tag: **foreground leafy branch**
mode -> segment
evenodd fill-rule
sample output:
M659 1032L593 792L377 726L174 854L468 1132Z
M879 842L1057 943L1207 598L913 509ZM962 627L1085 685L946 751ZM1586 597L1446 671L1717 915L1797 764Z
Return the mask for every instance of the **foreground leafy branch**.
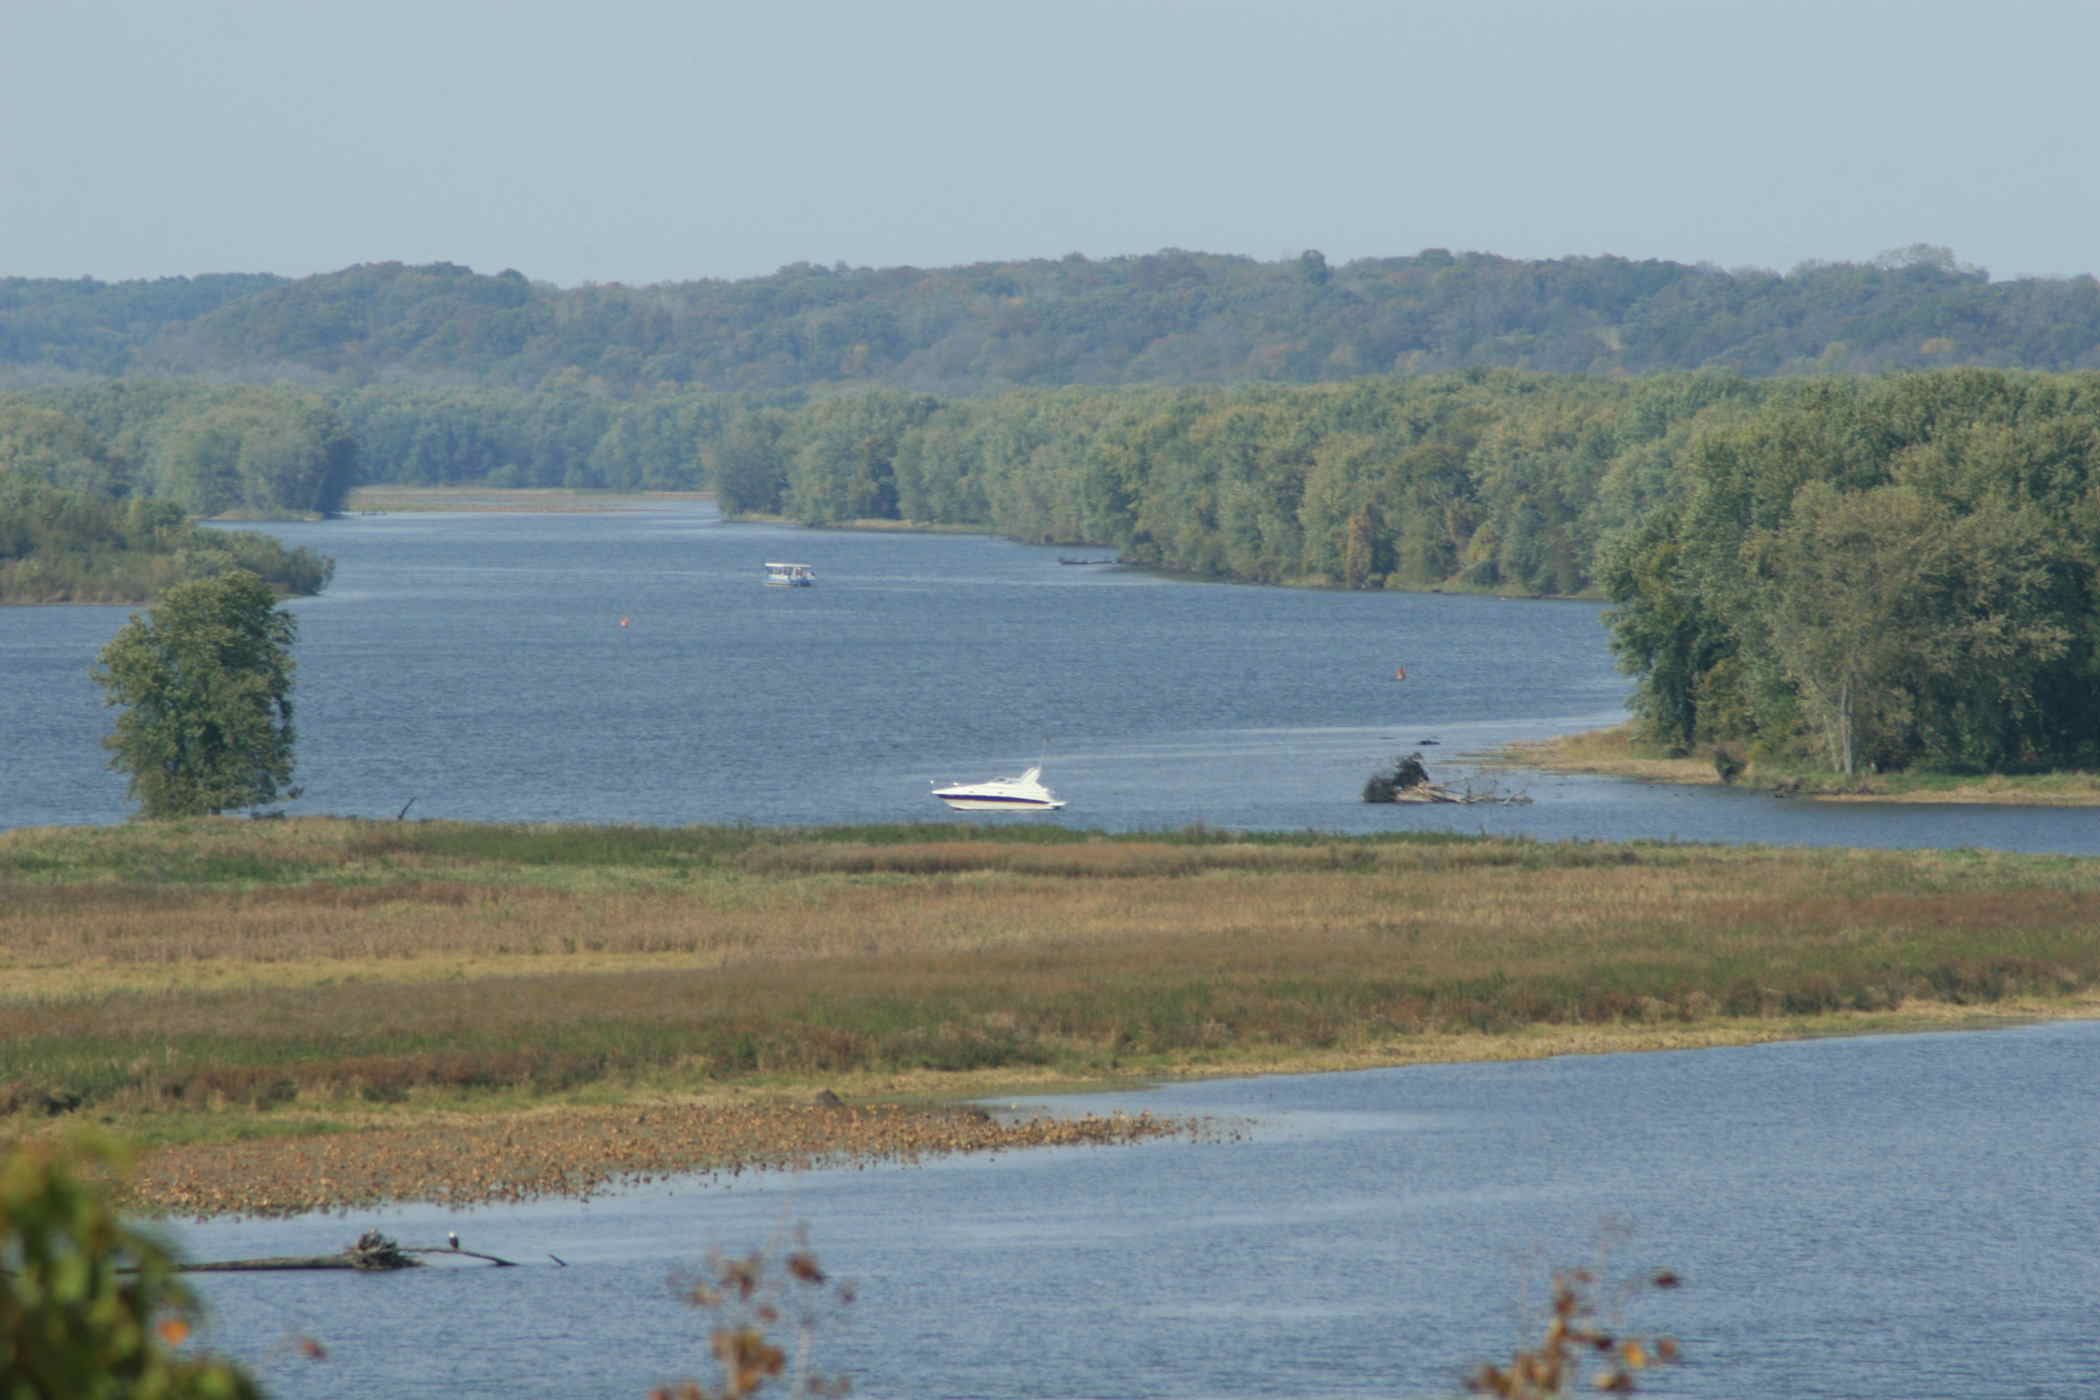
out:
M1576 1393L1586 1380L1591 1388L1611 1395L1635 1392L1636 1374L1653 1366L1678 1361L1681 1351L1672 1337L1644 1338L1618 1335L1602 1324L1592 1293L1599 1280L1591 1270L1577 1270L1556 1275L1549 1324L1544 1338L1537 1346L1519 1350L1507 1366L1482 1365L1467 1382L1470 1392L1516 1400L1542 1400ZM1663 1289L1679 1287L1678 1275L1662 1270L1645 1281L1645 1286Z
M33 1144L14 1152L0 1169L0 1391L10 1400L247 1400L262 1393L240 1369L220 1360L183 1358L177 1350L191 1333L199 1304L176 1277L177 1260L161 1240L123 1224L108 1201L107 1180L128 1167L128 1153L99 1135L78 1135L61 1144Z
M790 1397L841 1397L850 1391L850 1380L813 1370L811 1358L814 1335L823 1319L855 1301L854 1285L832 1281L808 1247L806 1235L798 1230L795 1246L776 1259L761 1249L740 1257L711 1254L704 1274L676 1281L687 1302L713 1316L709 1347L720 1378L711 1384L691 1380L653 1392L651 1400L742 1400L773 1388ZM783 1324L794 1330L793 1356L770 1335Z

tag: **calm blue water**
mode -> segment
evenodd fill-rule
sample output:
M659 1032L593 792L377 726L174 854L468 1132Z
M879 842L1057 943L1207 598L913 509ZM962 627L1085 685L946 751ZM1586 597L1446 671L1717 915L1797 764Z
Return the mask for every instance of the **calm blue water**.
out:
M1206 586L1110 568L1058 566L1056 552L983 537L863 534L721 524L709 508L594 515L399 515L270 528L339 561L330 592L298 603L298 813L659 824L1054 820L1080 827L1375 831L1409 827L1581 839L1633 838L2100 852L2100 813L2010 808L1816 806L1747 793L1532 774L1478 774L1464 756L1511 740L1608 725L1622 717L1628 681L1614 670L1595 604ZM117 822L131 810L99 744L112 720L86 673L130 612L120 608L0 608L0 827ZM952 814L927 795L932 782L1009 773L1038 760L1070 807L1052 818ZM1532 804L1434 808L1366 806L1362 781L1386 760L1419 747L1437 780L1532 797ZM821 582L805 591L763 587L761 564L781 556L815 563Z
M1216 1141L653 1185L597 1200L451 1215L428 1208L184 1228L183 1244L200 1258L336 1249L373 1224L414 1245L459 1228L468 1244L535 1264L518 1270L442 1267L400 1276L200 1276L216 1317L207 1339L259 1368L276 1396L620 1396L705 1372L704 1324L676 1303L667 1279L717 1247L742 1252L803 1223L828 1267L858 1282L861 1300L819 1332L817 1359L869 1396L1451 1395L1468 1369L1538 1335L1537 1304L1556 1266L1673 1267L1689 1287L1642 1300L1627 1325L1678 1334L1695 1362L1647 1387L1652 1394L1725 1397L2051 1397L2099 1393L2100 1023L2023 1030L1210 1083L1060 1105L1207 1114L1241 1127ZM1056 819L1081 827L1373 830L1424 826L1566 838L1634 838L2100 852L2092 812L1813 806L1759 796L1530 775L1495 779L1531 806L1367 807L1362 779L1392 755L1421 747L1440 781L1474 780L1468 751L1616 721L1626 696L1592 605L1205 586L1055 562L1055 552L973 537L844 534L724 525L698 510L586 516L392 516L275 529L339 559L335 588L298 608L300 812L366 815L652 823L1003 820L949 813L926 795L931 780L991 776L1038 760L1072 805ZM118 822L129 807L98 746L110 719L86 673L128 609L0 609L0 826ZM759 566L783 556L817 565L816 589L766 590Z
M859 1396L1416 1396L1457 1394L1466 1371L1542 1334L1539 1306L1554 1268L1598 1265L1613 1279L1673 1268L1686 1286L1634 1300L1618 1325L1678 1336L1691 1361L1643 1388L1659 1396L1887 1399L2087 1396L2100 1392L2100 1111L2100 1022L2021 1029L1217 1082L1066 1102L1062 1110L1144 1108L1240 1125L1223 1139L649 1186L595 1201L456 1214L427 1209L188 1227L179 1234L193 1257L223 1258L327 1251L374 1224L405 1243L438 1243L445 1231L531 1268L438 1267L403 1275L196 1276L214 1311L207 1342L258 1366L276 1396L645 1396L651 1387L705 1372L702 1321L675 1302L668 1280L716 1247L739 1254L803 1226L826 1267L858 1284L859 1301L816 1333L819 1366L850 1374ZM297 1355L302 1335L325 1343L326 1361Z

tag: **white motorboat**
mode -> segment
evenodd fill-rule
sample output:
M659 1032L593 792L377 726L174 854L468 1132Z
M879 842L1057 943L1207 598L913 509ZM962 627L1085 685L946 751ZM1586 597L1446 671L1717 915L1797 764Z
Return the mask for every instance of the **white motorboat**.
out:
M766 565L766 583L771 586L808 587L814 584L814 571L811 565L804 563L768 561Z
M1041 766L1032 766L1018 776L936 788L931 794L955 810L978 811L1056 810L1067 804L1041 782Z

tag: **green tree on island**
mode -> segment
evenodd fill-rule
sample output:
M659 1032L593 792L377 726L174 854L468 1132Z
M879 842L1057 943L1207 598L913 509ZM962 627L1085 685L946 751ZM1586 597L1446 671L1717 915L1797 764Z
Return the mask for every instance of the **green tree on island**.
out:
M147 819L212 814L298 795L287 787L293 768L292 687L295 617L277 607L276 595L255 573L237 570L172 586L146 615L135 614L101 653L93 679L106 690L106 704L128 706L105 743L113 752L109 767L130 774L129 792Z

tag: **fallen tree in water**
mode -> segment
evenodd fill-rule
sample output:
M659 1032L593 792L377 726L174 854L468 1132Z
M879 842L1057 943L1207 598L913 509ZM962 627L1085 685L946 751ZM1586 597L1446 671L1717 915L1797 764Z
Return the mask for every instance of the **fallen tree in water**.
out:
M498 1267L517 1267L515 1261L459 1248L455 1235L448 1246L405 1248L376 1230L368 1230L343 1251L331 1255L281 1257L211 1262L191 1262L178 1266L184 1272L227 1271L282 1271L346 1269L364 1271L390 1271L424 1266L419 1254L452 1254L482 1259Z
M1525 803L1531 800L1526 796L1447 789L1430 780L1419 751L1394 760L1390 767L1374 773L1364 786L1363 800L1368 803Z

